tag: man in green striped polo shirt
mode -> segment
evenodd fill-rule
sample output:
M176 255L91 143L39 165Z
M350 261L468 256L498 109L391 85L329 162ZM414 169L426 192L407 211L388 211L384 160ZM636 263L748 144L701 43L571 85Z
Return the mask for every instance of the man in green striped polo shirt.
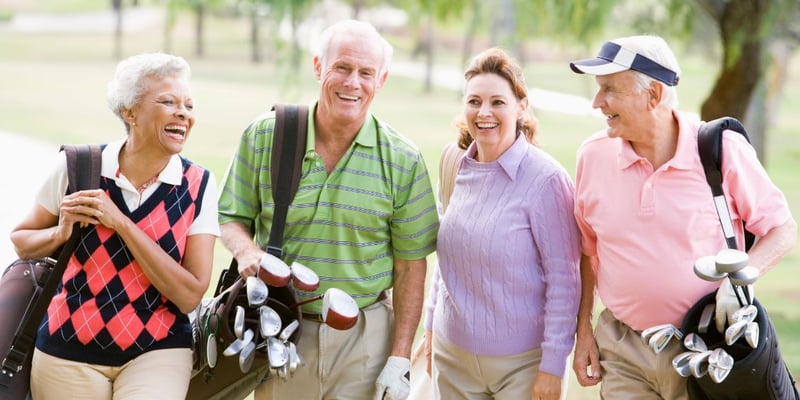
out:
M370 24L349 20L336 23L322 33L313 66L321 87L319 98L309 109L306 149L298 191L288 211L283 248L286 263L299 262L311 268L320 276L321 285L316 292L297 291L300 300L315 296L334 286L353 296L360 308L358 325L347 331L337 331L319 322L320 301L303 305L303 333L297 350L306 361L288 381L270 378L256 389L255 399L406 399L409 389L408 376L411 347L421 313L426 272L426 256L435 250L438 221L428 170L417 147L372 114L369 109L374 96L384 84L393 48ZM222 241L238 261L240 274L245 277L256 274L267 243L274 209L271 187L270 168L274 113L268 113L255 119L244 132L223 184L219 204ZM255 242L250 236L250 226L255 223Z

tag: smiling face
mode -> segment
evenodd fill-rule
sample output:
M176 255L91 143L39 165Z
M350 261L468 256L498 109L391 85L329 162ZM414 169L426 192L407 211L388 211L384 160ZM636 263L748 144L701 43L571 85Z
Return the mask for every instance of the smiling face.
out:
M517 136L517 121L522 115L527 106L527 99L517 99L508 81L499 75L492 73L484 73L473 76L467 83L465 90L465 101L464 114L467 127L471 135L478 144L478 156L480 161L490 161L496 158L512 145Z
M314 57L314 70L317 77L321 82L321 92L317 111L319 119L325 123L332 123L338 127L351 130L360 128L365 119L374 96L384 84L387 74L380 72L384 58L383 49L376 37L358 35L354 32L343 31L331 39L324 61L319 57Z
M188 84L185 80L172 77L148 79L146 89L142 94L138 103L131 109L125 111L126 122L131 126L131 140L140 145L160 149L168 155L180 153L195 121L193 110L193 102Z
M617 137L636 142L639 134L647 129L650 113L657 103L653 103L653 99L649 90L640 90L633 71L624 71L615 74L600 76L596 76L596 81L599 87L593 101L593 108L599 108L607 119L608 128L607 133L609 137Z

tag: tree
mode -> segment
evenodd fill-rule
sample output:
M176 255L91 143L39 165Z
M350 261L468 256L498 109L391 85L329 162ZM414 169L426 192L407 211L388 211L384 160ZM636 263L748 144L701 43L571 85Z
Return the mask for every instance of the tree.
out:
M114 40L113 51L113 55L114 59L120 59L122 55L122 24L123 20L122 15L122 4L121 0L112 0L111 3L115 18Z

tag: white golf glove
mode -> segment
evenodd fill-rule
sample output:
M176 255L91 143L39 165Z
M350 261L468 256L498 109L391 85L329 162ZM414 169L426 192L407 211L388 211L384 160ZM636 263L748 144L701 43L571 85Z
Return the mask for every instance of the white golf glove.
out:
M743 306L740 303L735 290L729 279L724 279L717 292L716 296L715 317L716 327L719 333L724 333L728 323L733 323L732 315ZM751 284L741 289L740 295L743 302L747 303L747 298L744 293L749 293L749 299L753 299L754 293Z
M375 400L381 400L385 399L394 400L405 400L409 396L410 390L410 385L409 381L410 375L410 360L404 357L390 356L387 361L376 382L376 391Z

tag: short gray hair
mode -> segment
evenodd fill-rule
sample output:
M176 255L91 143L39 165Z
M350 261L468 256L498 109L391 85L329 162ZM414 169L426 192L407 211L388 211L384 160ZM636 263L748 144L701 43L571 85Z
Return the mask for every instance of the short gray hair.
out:
M389 42L382 36L372 24L362 21L348 19L339 21L323 30L320 36L316 49L315 55L319 58L322 65L326 67L328 51L331 43L334 36L341 33L356 33L361 35L366 38L377 40L383 51L383 62L379 71L379 76L388 71L393 54L393 48Z
M639 35L620 38L611 40L613 42L622 46L630 49L644 56L673 71L680 77L681 71L675 55L667 43L662 37L654 35ZM673 108L678 108L678 99L676 87L667 85L643 73L634 70L637 85L640 92L649 89L653 82L662 85L664 90L661 103Z
M191 70L189 64L181 57L163 53L145 53L132 56L118 63L114 77L108 84L107 93L107 104L111 111L127 125L122 115L122 111L130 109L139 102L147 87L148 80L154 78L174 77L188 81L191 76Z

